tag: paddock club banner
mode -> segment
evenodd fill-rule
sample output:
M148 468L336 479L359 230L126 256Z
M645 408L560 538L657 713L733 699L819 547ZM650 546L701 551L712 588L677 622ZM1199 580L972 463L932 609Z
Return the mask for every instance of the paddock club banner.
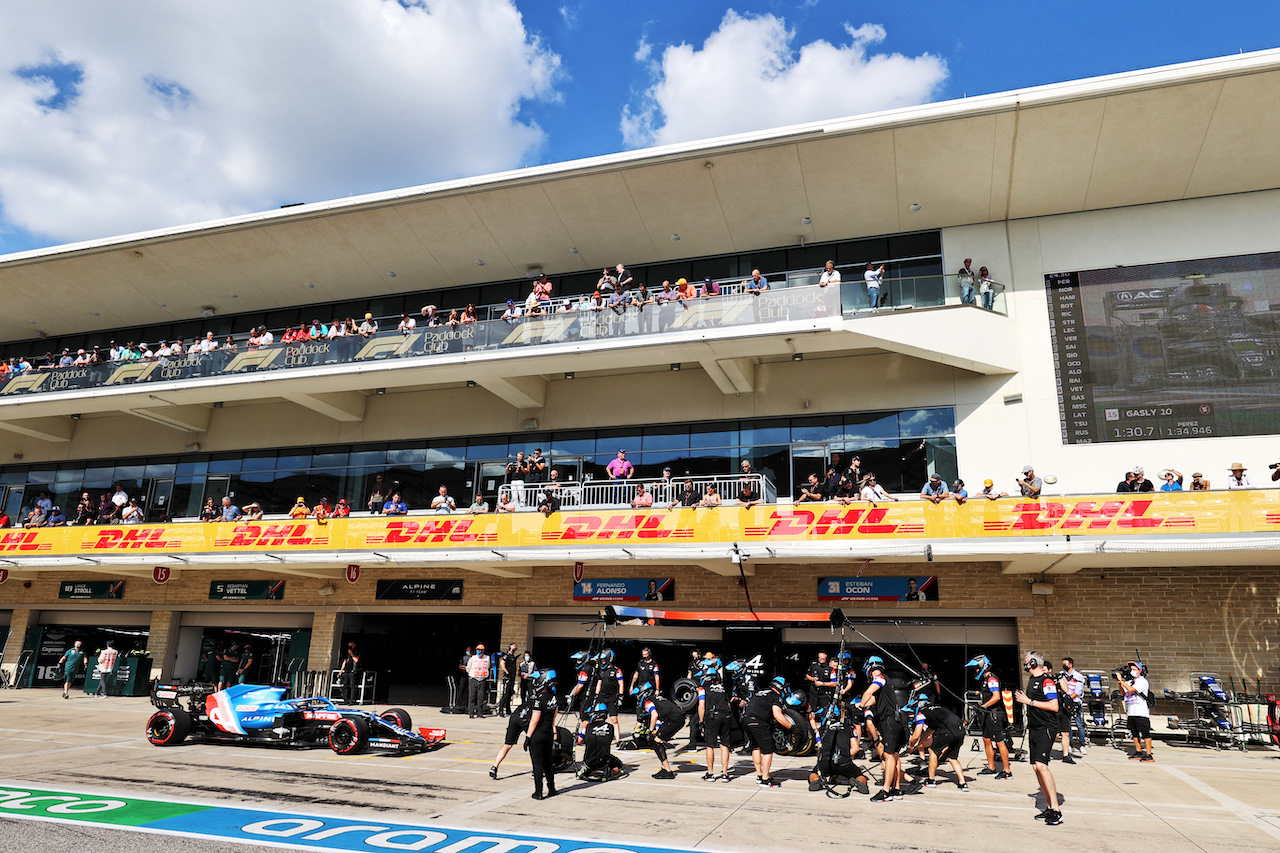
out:
M817 600L825 602L937 601L939 597L937 577L835 577L819 578Z
M628 602L651 601L658 602L675 601L675 582L672 578L650 579L586 579L574 585L573 597L574 601L587 602Z
M936 505L925 501L905 501L885 506L824 504L636 511L628 509L555 513L549 518L535 512L457 516L426 515L392 519L384 517L226 524L200 522L144 525L46 528L0 531L0 558L22 562L25 557L35 569L43 557L135 554L145 564L149 555L367 550L376 552L474 548L483 549L666 543L745 543L779 541L824 542L894 539L995 538L1056 535L1117 537L1131 534L1268 533L1280 531L1280 490L1157 493L1145 496L1076 496L1029 501L1017 498Z

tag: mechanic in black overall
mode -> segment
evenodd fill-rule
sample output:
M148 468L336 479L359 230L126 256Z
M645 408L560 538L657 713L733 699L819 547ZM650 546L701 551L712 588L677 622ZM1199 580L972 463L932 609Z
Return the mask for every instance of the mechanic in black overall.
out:
M872 802L880 803L900 799L904 796L901 788L902 774L898 752L905 743L905 732L898 718L898 706L896 697L888 680L883 659L878 656L870 656L864 664L863 671L870 683L864 691L860 704L870 711L883 748L882 760L884 772L882 790L871 798Z
M653 778L663 780L675 779L675 775L668 760L667 749L669 741L684 727L685 713L675 703L658 695L653 685L646 683L637 688L637 720L640 727L648 732L647 743L659 758L661 769L653 774Z
M595 670L596 679L593 693L589 693L586 706L591 708L600 703L606 704L610 711L610 722L614 726L615 738L620 736L618 715L623 687L623 675L621 669L614 665L614 652L610 649L604 649L599 653Z
M793 724L783 713L782 691L787 687L783 676L777 676L770 682L768 687L755 693L747 702L743 712L743 722L752 750L752 760L757 772L757 784L772 788L780 787L781 783L771 777L771 765L774 746L771 724L775 722L788 730Z
M226 645L219 655L220 667L218 690L225 690L234 683L235 673L239 660L239 645L234 643Z
M653 684L656 690L661 692L661 687L659 666L652 657L651 649L646 647L641 650L641 657L637 664L636 670L633 674L629 689L634 690L640 684L649 683Z
M591 711L585 734L583 764L576 774L579 779L598 779L602 781L616 780L628 775L621 760L612 754L612 746L614 739L613 725L609 721L609 709L605 703L598 703Z
M492 779L498 779L498 768L509 752L518 743L520 734L527 731L534 698L534 692L531 688L525 692L519 704L509 716L504 742L500 747L496 756L494 765L490 768L489 775ZM538 674L536 671L529 677L535 681Z
M928 752L928 779L923 783L926 788L937 788L936 771L941 760L945 759L955 772L957 788L967 793L969 789L959 757L964 740L962 721L958 715L935 702L935 695L931 692L920 692L915 701L914 727L908 746L908 752L913 751L923 738L926 729L933 733Z
M354 641L348 641L339 670L342 680L343 702L347 705L353 704L358 687L363 675L361 664L362 656Z
M816 722L813 717L814 713L826 710L831 703L837 685L835 668L829 661L826 652L819 652L815 661L809 665L805 678L809 682L808 697L810 708L810 721L816 731Z
M517 647L515 643L511 643L499 661L501 673L501 694L499 704L499 717L509 717L512 712L512 704L517 676Z
M704 663L699 679L697 713L702 727L706 753L707 771L702 777L702 781L714 781L729 782L730 740L731 709L718 657ZM721 756L721 773L718 777L714 771L717 747Z
M854 715L862 713L853 707L843 721L837 716L825 728L818 746L816 764L809 778L809 791L819 791L835 786L840 778L849 778L854 788L862 795L869 794L869 780L865 772L852 758L860 751L859 718Z
M534 683L534 697L531 703L531 712L526 731L525 747L530 754L534 785L533 799L542 800L556 795L553 767L553 743L555 735L555 720L557 709L557 701L555 693L556 670L547 670L539 673Z

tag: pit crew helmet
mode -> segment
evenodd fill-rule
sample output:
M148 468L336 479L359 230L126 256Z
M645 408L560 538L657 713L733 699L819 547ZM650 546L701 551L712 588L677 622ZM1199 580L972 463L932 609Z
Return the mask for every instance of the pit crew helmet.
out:
M787 685L786 679L782 676L779 675L774 677L770 682L770 686L780 692L785 692Z
M638 702L642 702L646 699L650 698L656 691L654 685L647 681L630 690L630 695L636 697Z
M978 670L975 675L975 681L979 681L984 673L991 668L991 663L988 657L984 655L978 655L965 664L965 668L974 667Z
M556 671L552 669L547 669L537 673L534 679L534 690L537 695L544 695L549 692L554 692L556 684Z
M606 703L600 702L591 708L590 715L590 719L594 721L606 720L609 716L609 708Z
M614 651L610 649L603 649L597 656L597 662L602 666L608 666L612 664L614 659Z
M570 659L576 668L581 668L590 657L589 653L585 651L580 651L571 655Z
M879 656L872 656L867 658L863 666L863 673L869 678L872 670L878 668L883 671L885 664L884 660Z

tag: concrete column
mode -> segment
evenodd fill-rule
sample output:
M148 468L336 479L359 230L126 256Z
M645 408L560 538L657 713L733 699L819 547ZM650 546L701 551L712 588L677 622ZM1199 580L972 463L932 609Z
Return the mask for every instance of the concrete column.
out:
M317 610L313 616L311 639L307 669L327 671L336 667L338 659L338 649L341 639L343 615L335 610Z
M33 625L38 624L40 611L27 608L15 607L11 613L8 641L4 649L3 659L0 663L9 675L12 683L18 662L24 647L28 630Z
M152 612L147 648L152 660L152 677L165 681L171 680L176 653L180 615L177 611L157 610Z
M530 648L533 637L533 619L531 615L527 614L504 611L502 615L501 636L499 650L505 650L509 644L515 643L521 653Z

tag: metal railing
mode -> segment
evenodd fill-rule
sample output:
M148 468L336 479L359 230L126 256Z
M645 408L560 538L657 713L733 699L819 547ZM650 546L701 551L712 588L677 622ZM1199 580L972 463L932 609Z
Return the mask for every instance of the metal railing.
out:
M646 493L652 496L652 502L643 508L663 508L682 500L686 482L691 483L698 500L707 494L707 486L714 485L723 505L734 505L749 484L756 499L766 503L776 503L777 495L774 485L762 474L687 477L675 479L589 480L583 482L541 483L516 482L500 486L498 496L499 506L512 502L518 511L533 511L543 502L545 493L551 488L559 499L562 510L602 509L631 506L643 484Z

